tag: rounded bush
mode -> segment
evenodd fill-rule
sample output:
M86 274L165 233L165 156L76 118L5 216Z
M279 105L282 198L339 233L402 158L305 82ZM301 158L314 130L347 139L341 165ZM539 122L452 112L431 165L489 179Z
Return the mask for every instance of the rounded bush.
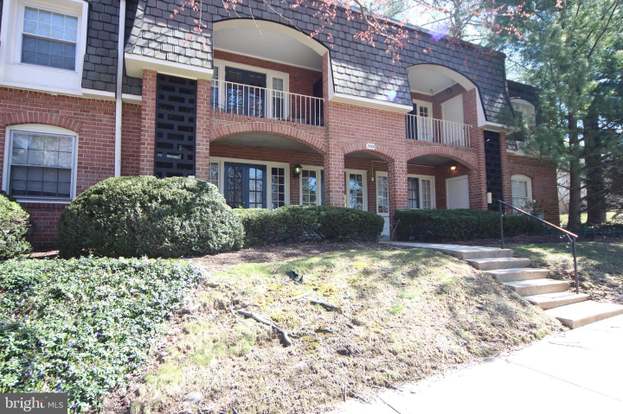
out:
M372 241L377 240L383 228L384 219L375 214L354 209L318 206L319 207L310 207L290 206L272 210L254 209L236 209L235 211L241 219L245 229L245 246L255 246L284 243L311 241Z
M242 246L244 233L240 220L226 204L224 198L214 185L191 178L178 177L165 179L143 176L110 178L95 185L76 198L64 211L59 226L60 254L65 257L87 254L132 257L144 256L153 257L175 257L210 254L238 249Z
M29 214L17 203L8 199L5 195L0 194L0 260L12 258L30 252L31 248L30 244L26 239L30 223L29 220Z

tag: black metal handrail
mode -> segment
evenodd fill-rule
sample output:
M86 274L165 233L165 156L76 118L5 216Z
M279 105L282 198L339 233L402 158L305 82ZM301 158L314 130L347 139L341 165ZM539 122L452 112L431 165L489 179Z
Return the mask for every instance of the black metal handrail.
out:
M552 223L536 216L501 200L496 200L499 206L500 218L500 224L501 246L503 248L505 247L504 228L504 222L505 212L504 207L508 207L513 210L538 221L545 225L563 233L571 244L571 248L573 257L575 287L576 293L579 293L579 281L577 267L576 240L580 236Z

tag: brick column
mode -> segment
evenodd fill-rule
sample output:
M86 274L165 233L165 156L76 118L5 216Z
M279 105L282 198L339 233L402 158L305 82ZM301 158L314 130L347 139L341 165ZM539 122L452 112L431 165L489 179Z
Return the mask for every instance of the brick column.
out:
M141 130L139 150L139 175L154 175L155 145L156 108L157 86L157 73L154 71L144 71L143 76L142 88L141 117Z
M486 178L486 168L484 138L484 130L477 127L478 123L477 108L479 104L476 89L472 89L463 95L464 102L465 122L472 125L470 133L470 140L471 148L477 153L477 162L473 169L470 170L468 175L469 183L469 190L470 208L475 209L487 209Z
M209 151L210 147L211 117L212 118L210 101L211 97L211 85L210 81L204 80L198 80L197 85L196 127L196 135L195 140L196 144L195 161L195 175L199 180L209 180Z
M345 186L344 169L344 154L342 149L336 142L336 136L333 139L329 138L328 141L327 151L323 159L324 163L325 181L325 204L330 206L339 207L344 207L344 190Z
M395 224L395 213L397 209L402 209L407 208L408 202L407 159L396 159L391 162L388 162L388 173L389 195L390 230L390 237L392 237L391 230Z

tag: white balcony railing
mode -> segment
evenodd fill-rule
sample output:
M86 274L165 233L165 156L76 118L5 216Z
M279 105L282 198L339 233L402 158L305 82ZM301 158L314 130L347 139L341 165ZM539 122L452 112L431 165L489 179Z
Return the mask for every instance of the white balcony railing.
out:
M412 114L406 114L406 131L407 139L411 139L458 147L470 147L470 135L471 125L428 117L424 117Z
M324 126L324 99L285 91L260 87L244 84L214 80L212 84L212 106L214 110L238 115L272 119L314 126Z

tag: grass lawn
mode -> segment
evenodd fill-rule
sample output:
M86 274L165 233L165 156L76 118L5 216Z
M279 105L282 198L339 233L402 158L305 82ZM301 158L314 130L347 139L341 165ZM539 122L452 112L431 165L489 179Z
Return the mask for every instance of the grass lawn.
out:
M578 267L580 279L580 287L581 291L588 293L596 300L613 301L623 304L623 242L581 242L577 244ZM527 244L510 246L517 256L523 256L531 258L536 264L548 267L555 271L563 278L573 278L573 265L570 247L567 243L554 243L550 244Z
M169 334L155 354L147 371L137 376L132 384L109 398L108 409L112 412L126 412L129 403L135 412L316 413L347 397L362 396L377 387L389 387L404 381L413 381L450 366L489 356L539 338L558 328L558 324L522 301L518 296L464 263L443 254L421 250L399 250L371 245L322 247L305 245L297 247L247 250L195 261L213 273L194 295L190 312L171 325ZM268 318L289 334L292 345L283 347L274 329L241 315L240 309ZM291 269L303 277L299 284L285 274ZM321 301L335 306L338 310L331 310L312 302Z

